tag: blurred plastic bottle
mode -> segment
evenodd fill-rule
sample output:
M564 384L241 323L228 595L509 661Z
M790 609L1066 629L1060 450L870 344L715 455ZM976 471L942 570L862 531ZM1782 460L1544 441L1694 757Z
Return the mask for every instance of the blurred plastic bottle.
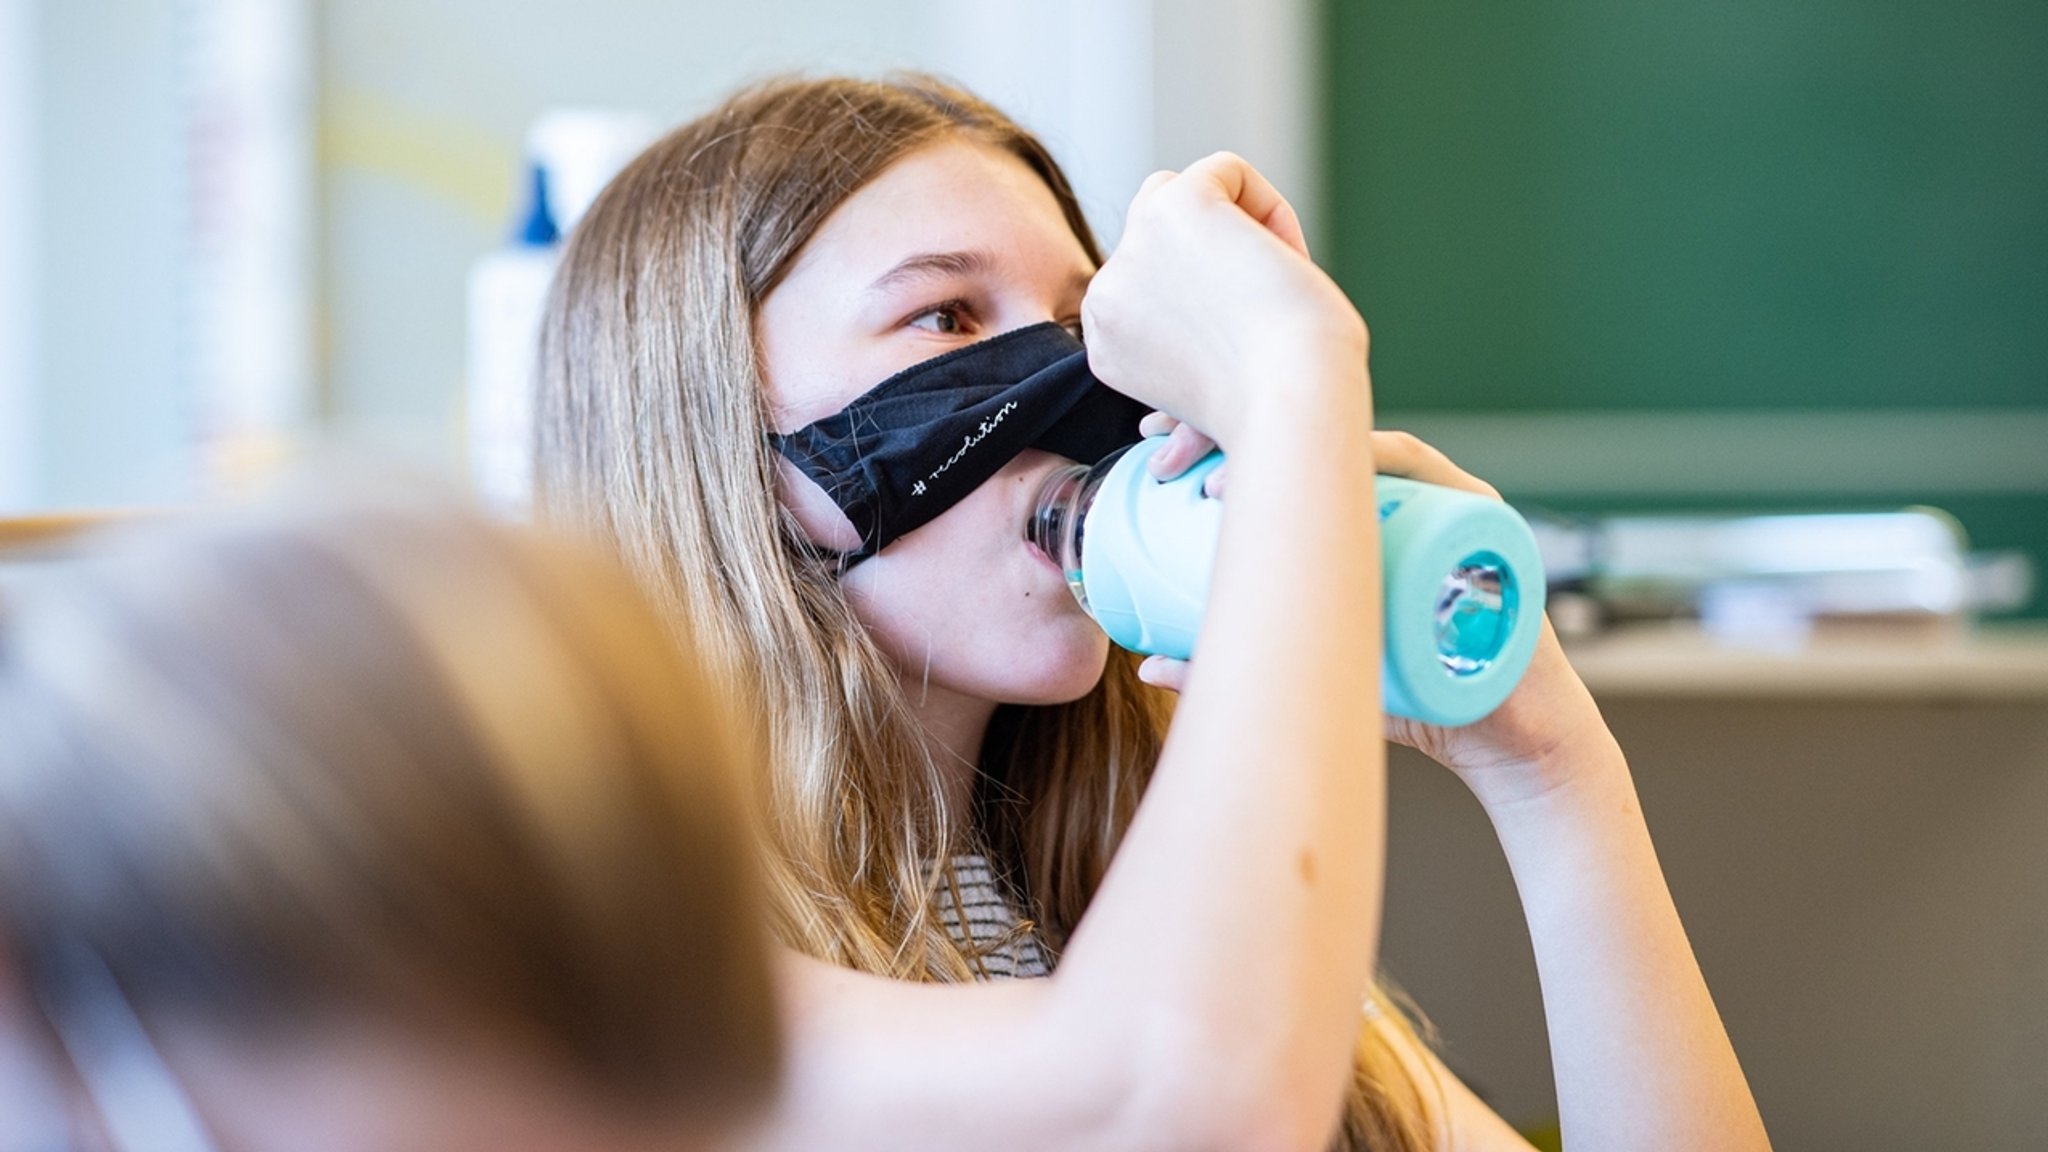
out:
M540 116L527 136L526 201L508 243L477 261L469 277L466 412L468 461L473 484L484 507L509 518L526 518L531 510L534 379L541 320L562 243L611 177L652 140L658 127L651 117L633 111L559 110Z

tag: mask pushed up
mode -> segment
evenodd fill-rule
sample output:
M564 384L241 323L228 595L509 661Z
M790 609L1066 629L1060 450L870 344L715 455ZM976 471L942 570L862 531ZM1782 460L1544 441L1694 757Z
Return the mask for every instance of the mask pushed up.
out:
M1145 406L1106 387L1089 372L1082 342L1058 323L1045 323L1008 332L927 360L882 381L839 412L786 434L770 434L770 444L824 491L857 531L861 544L841 557L848 565L869 557L959 502L1029 447L1088 463L1138 441Z

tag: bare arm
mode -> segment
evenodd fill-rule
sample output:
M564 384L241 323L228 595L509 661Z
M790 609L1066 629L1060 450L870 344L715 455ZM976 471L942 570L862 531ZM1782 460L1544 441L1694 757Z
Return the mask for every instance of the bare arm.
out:
M1487 806L1522 895L1542 984L1565 1144L1572 1151L1632 1148L1758 1150L1770 1146L1756 1107L1666 887L1621 749L1610 738L1554 751L1570 765L1555 786Z
M1389 737L1414 746L1454 770L1481 801L1501 841L1521 895L1539 967L1565 1144L1572 1152L1635 1148L1757 1150L1769 1148L1763 1124L1665 884L1621 749L1547 624L1536 655L1517 691L1492 715L1475 725L1448 730L1401 720L1389 725ZM1382 470L1489 494L1493 491L1411 436L1376 432L1376 457Z
M1201 650L1153 784L1089 913L1050 980L960 987L905 986L794 959L787 966L793 1054L788 1093L760 1140L765 1147L935 1149L1149 1148L1320 1149L1335 1119L1377 942L1384 843L1384 754L1379 716L1354 704L1379 697L1378 547L1363 326L1335 286L1276 234L1299 244L1291 210L1239 159L1219 155L1170 180L1155 178L1134 206L1124 243L1089 293L1090 356L1103 379L1214 431L1233 455L1232 489Z
M1376 951L1384 850L1384 754L1376 711L1354 706L1379 697L1378 551L1365 411L1334 403L1302 406L1315 422L1277 423L1231 445L1232 479L1211 610L1158 777L1067 960L1099 963L1129 985L1149 981L1157 993L1207 1006L1201 1019L1156 1020L1158 1056L1222 1035L1231 1066L1204 1077L1241 1094L1241 1107L1274 1107L1280 1124L1297 1123L1296 1142L1317 1147L1335 1116Z
M1502 708L1479 723L1454 730L1394 719L1388 737L1417 747L1456 772L1480 799L1496 827L1520 889L1538 960L1567 1147L1574 1152L1645 1147L1753 1150L1769 1148L1763 1125L1665 885L1622 753L1547 624L1538 653L1520 687ZM1434 1057L1391 1028L1383 1033L1419 1082L1443 1088L1439 1144L1459 1152L1508 1152L1529 1146ZM1375 461L1381 470L1498 497L1498 493L1410 435L1375 431ZM1187 670L1173 667L1157 678L1171 687L1185 682ZM1179 457L1191 462L1207 447L1195 436Z

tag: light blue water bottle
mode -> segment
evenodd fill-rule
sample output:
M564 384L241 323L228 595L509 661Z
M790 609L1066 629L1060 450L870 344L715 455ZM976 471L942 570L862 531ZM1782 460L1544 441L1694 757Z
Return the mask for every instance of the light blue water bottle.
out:
M1492 712L1510 693L1532 659L1543 619L1544 577L1533 534L1519 514L1503 503L1459 490L1383 475L1376 480L1383 553L1384 630L1383 707L1388 713L1451 727L1473 722ZM1170 482L1156 481L1144 466L1166 438L1156 436L1090 467L1077 464L1052 475L1041 490L1031 529L1032 540L1060 565L1080 603L1117 644L1135 651L1184 659L1194 651L1221 525L1223 503L1202 493L1205 478L1224 460L1219 451Z

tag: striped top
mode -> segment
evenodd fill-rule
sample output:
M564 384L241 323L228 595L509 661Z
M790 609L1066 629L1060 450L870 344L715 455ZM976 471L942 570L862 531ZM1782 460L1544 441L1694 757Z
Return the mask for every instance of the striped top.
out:
M1051 973L1050 957L1036 933L1022 926L1022 918L1004 894L985 855L964 852L951 858L956 889L942 885L937 894L936 911L951 937L972 955L978 955L986 979L1045 977Z
M959 896L956 903L953 889L942 886L937 894L936 910L949 935L972 955L978 953L983 972L981 979L1041 978L1051 974L1052 959L1035 931L1020 928L1022 919L996 882L990 861L983 854L961 853L951 859ZM1376 1021L1385 1016L1376 985L1363 999L1360 1009L1365 1020Z

